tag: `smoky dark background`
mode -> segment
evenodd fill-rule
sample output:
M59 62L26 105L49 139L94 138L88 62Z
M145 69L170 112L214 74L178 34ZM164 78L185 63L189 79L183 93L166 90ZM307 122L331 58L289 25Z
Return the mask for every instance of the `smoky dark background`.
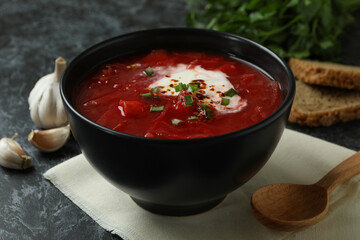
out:
M29 116L28 95L38 79L47 74L53 72L55 59L60 56L66 59L68 63L77 55L87 48L99 42L118 35L139 30L163 27L185 27L186 0L124 0L120 1L114 0L64 0L60 1L46 0L29 1L25 0L15 0L7 1L1 0L0 5L0 137L12 137L15 133L19 134L17 140L28 154L33 157L33 167L24 171L17 171L0 167L0 239L120 239L119 237L107 232L74 204L42 176L46 170L80 153L77 143L72 137L64 147L54 153L42 153L28 143L27 135L36 127ZM355 150L360 150L360 120L347 123L340 123L328 128L324 127L310 128L289 123L287 127L340 145ZM343 43L342 62L347 64L360 65L360 12L356 12L356 24L341 37Z

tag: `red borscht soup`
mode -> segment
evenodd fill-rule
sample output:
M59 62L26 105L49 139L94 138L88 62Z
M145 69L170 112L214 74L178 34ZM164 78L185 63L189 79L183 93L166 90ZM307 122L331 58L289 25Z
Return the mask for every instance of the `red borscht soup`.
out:
M181 139L201 138L230 133L254 125L271 115L280 105L282 101L279 84L255 67L245 62L230 57L207 52L181 51L154 50L147 54L123 57L114 60L100 66L80 83L74 92L75 107L81 114L100 125L123 133L152 138Z

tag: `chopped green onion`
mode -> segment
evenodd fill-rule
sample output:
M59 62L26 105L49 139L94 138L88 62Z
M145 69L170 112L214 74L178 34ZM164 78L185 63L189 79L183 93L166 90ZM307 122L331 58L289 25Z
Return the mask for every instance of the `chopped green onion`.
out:
M147 76L153 76L154 74L154 72L152 68L150 67L149 67L144 70L144 71Z
M178 92L182 90L185 90L189 87L187 85L180 82L179 84L174 87L176 92Z
M237 94L239 93L235 90L236 89L231 88L224 93L226 96L232 97Z
M191 95L184 95L185 103L186 107L193 106L193 99Z
M156 96L156 94L159 90L159 87L154 87L156 88L152 88L150 92L141 94L139 95L146 98L152 97L154 96L153 94L154 92Z
M194 120L199 118L196 116L190 116L186 119L190 120Z
M175 86L174 87L175 91L177 92L181 91L180 87L181 86L177 85Z
M225 105L223 106L229 105L230 101L230 99L228 98L221 98L221 105Z
M187 90L189 86L183 83L179 83L179 85L181 85L182 90Z
M205 117L208 119L212 117L212 109L210 108L205 104L201 104L201 107L204 109L205 113Z
M191 89L193 93L194 92L198 91L198 85L194 84L190 84L188 85Z
M162 111L164 108L163 104L162 106L151 106L150 108L150 112L155 111Z
M152 93L150 92L149 93L145 93L139 95L146 98L153 96L152 95Z
M183 120L178 119L174 118L176 119L172 119L172 123L173 125L177 125L181 122L183 122Z
M159 91L159 87L154 87L156 88L152 88L151 91L153 93L157 93Z

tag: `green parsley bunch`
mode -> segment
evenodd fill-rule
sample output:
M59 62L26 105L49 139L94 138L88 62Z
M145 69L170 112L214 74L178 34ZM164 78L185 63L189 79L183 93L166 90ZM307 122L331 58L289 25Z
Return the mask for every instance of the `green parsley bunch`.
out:
M348 25L353 21L353 17L350 12L360 7L360 0L188 0L188 12L186 18L186 25L190 27L211 29L235 34L255 41L269 48L284 58L294 57L299 58L311 58L321 60L337 60L341 51L340 36Z

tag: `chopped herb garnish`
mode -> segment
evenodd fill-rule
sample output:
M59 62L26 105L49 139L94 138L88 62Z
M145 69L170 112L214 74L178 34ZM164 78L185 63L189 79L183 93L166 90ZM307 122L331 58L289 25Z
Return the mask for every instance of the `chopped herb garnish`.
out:
M159 87L154 87L156 88L152 88L150 92L141 94L139 95L146 98L154 97L152 96L157 96L157 94L155 94L159 91Z
M191 95L184 95L185 103L186 107L193 106L193 99Z
M183 90L187 90L190 86L192 92L194 92L198 91L198 87L199 89L198 85L194 84L185 84L180 82L178 85L174 86L175 91L178 92Z
M190 120L194 120L199 118L196 116L190 116L186 119Z
M229 105L230 101L230 99L228 98L221 98L221 105L225 105L223 106Z
M185 90L189 87L187 85L180 82L179 84L174 87L176 92L178 92L182 90Z
M178 125L180 123L184 121L179 119L174 118L176 119L172 119L172 124L174 125Z
M159 91L159 87L154 87L156 88L152 88L151 91L153 93L157 93Z
M150 108L150 112L155 111L162 111L164 108L163 104L162 106L151 106Z
M210 108L205 104L201 104L201 106L204 110L205 114L205 117L208 119L212 117L212 109Z
M188 85L191 89L193 93L194 92L198 91L198 85L194 84L190 84Z
M144 98L152 97L152 93L150 92L148 93L139 94L141 95L139 96L146 97Z
M147 76L153 76L154 74L154 72L152 68L150 67L149 67L144 70L144 71Z
M237 94L239 93L235 90L236 89L231 88L224 93L226 96L232 97Z

